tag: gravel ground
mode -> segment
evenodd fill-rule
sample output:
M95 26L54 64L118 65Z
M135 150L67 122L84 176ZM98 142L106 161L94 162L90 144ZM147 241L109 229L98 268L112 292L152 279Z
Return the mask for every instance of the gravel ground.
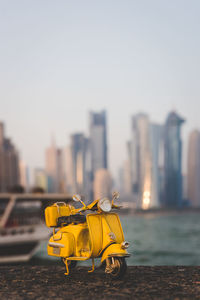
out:
M18 299L54 299L58 300L65 299L139 299L176 299L200 299L200 267L146 267L142 266L134 267L128 267L127 273L123 280L112 280L106 276L102 269L98 269L93 273L87 273L87 267L78 267L71 272L70 276L64 276L64 267L59 265L43 266L18 265L14 266L1 266L0 269L1 278L0 283L0 300Z

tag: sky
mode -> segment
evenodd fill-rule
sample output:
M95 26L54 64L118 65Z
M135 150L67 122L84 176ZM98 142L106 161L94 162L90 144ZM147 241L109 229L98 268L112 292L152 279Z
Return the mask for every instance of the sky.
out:
M44 166L44 154L51 141L51 135L55 137L57 145L61 147L68 145L70 134L83 131L87 136L89 127L89 111L107 110L108 125L109 165L114 176L126 157L126 143L131 133L131 116L139 112L146 112L153 122L164 123L168 112L175 109L187 121L183 126L184 153L186 153L188 134L193 128L200 128L199 108L200 90L199 80L200 76L200 0L171 0L165 1L159 0L100 0L60 0L56 1L48 0L0 0L0 120L6 123L6 136L10 136L19 149L21 158L32 168Z

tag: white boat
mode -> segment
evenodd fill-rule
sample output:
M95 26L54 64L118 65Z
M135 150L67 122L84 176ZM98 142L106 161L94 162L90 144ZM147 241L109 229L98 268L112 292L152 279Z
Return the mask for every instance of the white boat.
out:
M0 263L17 262L27 261L30 260L37 250L40 245L41 241L47 240L51 231L44 225L44 208L52 203L59 201L60 202L68 202L72 199L69 195L61 194L0 194Z

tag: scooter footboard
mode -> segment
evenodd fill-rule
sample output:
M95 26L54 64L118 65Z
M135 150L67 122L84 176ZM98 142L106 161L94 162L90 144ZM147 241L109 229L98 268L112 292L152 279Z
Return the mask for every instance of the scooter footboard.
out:
M102 263L107 257L128 257L131 255L124 249L122 249L121 244L111 244L103 253L101 260Z
M75 243L73 234L69 233L60 233L60 239L54 237L57 235L52 236L49 241L47 248L48 255L60 257L68 257L74 254L74 245Z

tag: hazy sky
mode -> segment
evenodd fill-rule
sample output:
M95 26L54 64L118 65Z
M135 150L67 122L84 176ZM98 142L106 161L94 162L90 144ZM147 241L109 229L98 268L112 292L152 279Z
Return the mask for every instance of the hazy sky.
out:
M148 113L153 121L164 122L168 111L175 109L188 120L183 129L184 139L187 140L188 132L195 127L200 128L199 108L200 90L199 80L200 74L200 1L188 0L156 0L120 0L90 0L66 0L62 1L40 0L0 0L0 119L6 123L6 132L13 140L20 151L22 157L31 167L44 165L44 149L49 145L52 132L56 137L57 145L62 146L69 144L69 134L78 131L88 132L88 111L106 109L108 113L108 133L110 165L112 171L116 171L126 156L125 143L130 135L130 116L140 111Z

